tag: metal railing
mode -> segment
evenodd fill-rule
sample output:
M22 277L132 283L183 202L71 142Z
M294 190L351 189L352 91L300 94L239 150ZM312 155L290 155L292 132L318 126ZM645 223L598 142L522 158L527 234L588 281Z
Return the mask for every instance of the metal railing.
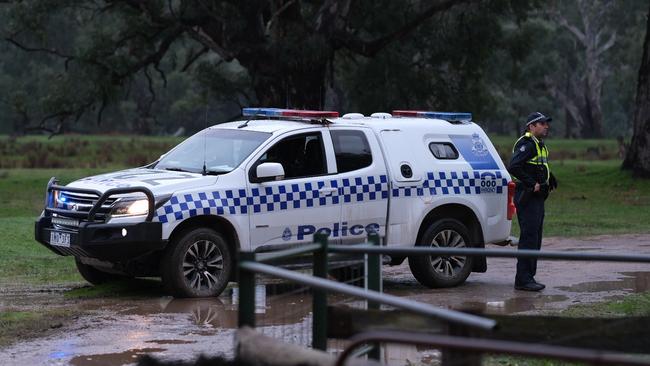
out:
M350 339L350 343L337 359L335 366L343 366L348 358L353 355L354 350L364 344L376 342L431 346L447 349L455 349L470 352L511 354L531 357L560 359L568 361L584 362L596 365L606 364L624 366L650 366L650 361L618 353L610 353L602 351L567 347L544 345L498 340L476 339L443 335L418 334L394 331L373 331L355 335Z
M374 232L368 236L369 243L357 245L328 245L327 235L321 234L314 234L314 244L271 253L240 252L239 273L240 290L239 309L239 326L255 326L255 274L259 273L313 287L313 310L312 345L314 349L326 350L327 340L327 292L339 293L367 300L369 309L379 309L380 305L387 305L443 320L453 325L484 330L493 330L497 323L491 319L461 312L437 307L387 294L381 293L381 255L411 256L416 255L443 255L514 258L533 258L549 260L595 261L650 263L650 255L638 254L612 254L551 251L432 247L408 246L380 246L379 236ZM354 253L367 255L366 268L368 274L366 290L326 279L330 253ZM303 274L265 264L272 261L309 253L313 253L313 276ZM529 352L521 348L514 348L512 354L538 355L530 350L534 348L539 351L539 356L575 360L567 350L576 351L573 355L584 354L582 349L562 347L562 352L550 347L520 343L516 343L522 347L529 347ZM499 349L501 343L495 341L484 348L474 348L475 351L498 352L508 353L507 348ZM374 358L379 359L378 347L371 347L369 353ZM366 343L382 341L387 339L369 338ZM422 341L430 345L435 340L424 337ZM596 357L587 362L597 362L598 357L589 353L589 357ZM650 365L650 363L636 363L634 359L630 365ZM426 335L419 334L407 339L413 340ZM607 358L601 362L612 363L614 359ZM463 348L450 345L449 348ZM470 338L462 339L476 341Z
M239 275L239 326L246 326L255 327L255 273L264 274L309 286L314 289L313 298L313 313L312 348L325 350L327 339L327 291L353 296L369 301L369 308L378 309L381 304L388 305L413 312L421 315L433 317L472 328L491 330L496 326L496 321L489 319L457 311L436 307L431 305L379 292L381 285L381 262L378 254L370 254L368 260L368 288L364 289L326 279L328 264L328 252L327 235L317 234L314 237L316 244L300 248L295 248L271 254L257 254L250 252L240 252ZM313 252L313 276L306 275L259 262L283 259L290 256ZM368 237L375 247L379 245L379 237L375 234Z

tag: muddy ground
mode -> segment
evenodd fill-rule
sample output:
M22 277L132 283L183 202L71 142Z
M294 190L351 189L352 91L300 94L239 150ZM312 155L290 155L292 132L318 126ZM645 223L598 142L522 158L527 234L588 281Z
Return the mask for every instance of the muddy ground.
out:
M27 310L44 307L69 309L84 314L46 330L39 336L16 340L13 344L0 349L0 365L125 365L134 363L141 354L149 353L166 359L192 359L200 354L233 356L233 335L237 320L237 288L231 288L218 298L190 300L176 299L166 296L160 290L148 291L146 297L130 298L70 299L64 295L70 287L51 287L41 288L0 288L0 310ZM539 262L537 280L546 284L547 288L538 294L513 290L515 259L488 258L488 272L481 274L472 274L463 286L447 289L428 289L421 286L413 279L406 263L395 267L384 267L384 292L448 308L465 309L497 314L558 312L572 305L610 300L630 293L650 291L650 265L629 263L543 261ZM258 286L258 325L264 333L292 342L306 344L310 343L310 297L301 292L289 292L274 296L277 287ZM549 250L650 254L650 235L620 235L576 239L546 238L543 248ZM411 362L427 362L434 354L401 347L388 356L397 364L407 359ZM348 299L335 298L330 301L358 305ZM152 280L150 285L155 289L160 286Z

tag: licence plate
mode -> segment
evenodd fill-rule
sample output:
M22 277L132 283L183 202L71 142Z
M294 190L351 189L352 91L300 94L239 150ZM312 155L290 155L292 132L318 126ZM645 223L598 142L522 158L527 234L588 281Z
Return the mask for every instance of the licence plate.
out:
M59 232L55 231L51 231L50 234L50 244L52 245L66 247L70 247L70 234L68 233Z

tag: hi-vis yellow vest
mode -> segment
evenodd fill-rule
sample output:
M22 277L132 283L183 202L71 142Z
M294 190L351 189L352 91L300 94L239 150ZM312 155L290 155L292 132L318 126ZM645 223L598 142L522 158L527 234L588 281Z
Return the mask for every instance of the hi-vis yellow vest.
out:
M548 183L550 176L550 168L548 162L548 150L545 145L540 147L538 139L533 135L529 132L527 132L516 141L513 147L513 153L516 146L520 140L526 137L530 138L534 141L536 149L536 155L525 163L536 165L543 165L546 169L547 175L546 182Z

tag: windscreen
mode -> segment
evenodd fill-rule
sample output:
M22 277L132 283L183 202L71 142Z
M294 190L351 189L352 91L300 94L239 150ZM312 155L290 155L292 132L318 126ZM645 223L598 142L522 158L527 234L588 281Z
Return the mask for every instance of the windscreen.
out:
M205 161L205 174L222 174L232 171L262 143L270 137L270 133L241 130L210 128L193 135L167 154L155 165L154 169L161 169L199 173L204 171L203 167Z

